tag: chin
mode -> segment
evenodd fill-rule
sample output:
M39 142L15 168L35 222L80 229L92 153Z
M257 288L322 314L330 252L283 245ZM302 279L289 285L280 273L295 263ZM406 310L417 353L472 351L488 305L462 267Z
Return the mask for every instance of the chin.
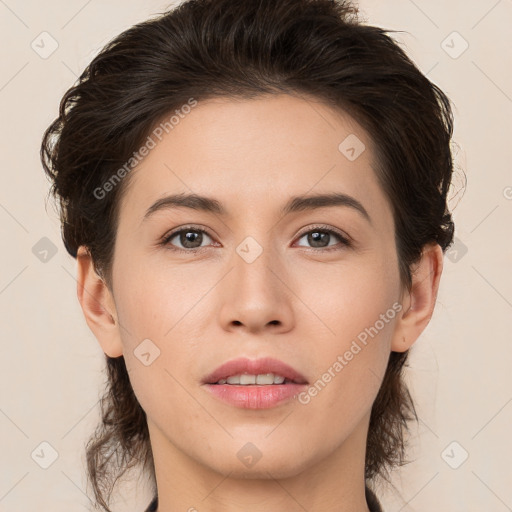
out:
M226 458L226 452L223 451L221 459L216 459L214 464L208 464L206 460L204 462L212 470L218 473L235 479L248 480L255 480L260 479L264 480L273 479L283 479L295 477L310 466L314 462L305 458L298 461L296 449L290 446L290 453L262 453L261 456L252 466L243 462L243 455L240 460L237 454L233 457Z

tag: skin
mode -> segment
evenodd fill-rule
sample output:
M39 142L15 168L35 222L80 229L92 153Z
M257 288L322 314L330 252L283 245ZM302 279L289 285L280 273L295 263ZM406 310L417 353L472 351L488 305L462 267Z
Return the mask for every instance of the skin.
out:
M188 511L210 512L269 511L368 511L364 493L364 457L371 407L381 384L390 351L407 351L418 338L432 316L444 259L439 244L426 246L420 262L414 267L412 291L403 290L399 278L392 209L375 176L371 138L352 118L310 98L276 95L247 100L217 99L199 103L136 167L122 202L114 258L112 291L95 272L84 246L78 256L78 296L85 318L105 353L112 357L124 356L136 396L146 412L155 463L160 512ZM238 357L258 358L267 355L284 361L302 373L310 384L318 380L365 328L369 328L396 303L402 308L307 405L294 400L266 410L241 409L221 402L203 389L201 379L227 360ZM371 224L357 210L343 205L280 216L279 209L292 196L334 191L346 193L361 202L371 218ZM183 192L215 197L229 211L228 216L186 209L160 210L142 222L146 209L165 195ZM204 230L201 253L180 253L158 243L163 236L188 223ZM323 245L314 246L308 236L318 223L339 230L353 238L353 246L346 248L334 234ZM160 355L147 367L133 354L137 346L148 337L160 349ZM337 147L349 134L355 134L367 148L352 162ZM235 250L248 235L255 239L264 251L249 264ZM250 441L263 456L249 469L237 456L237 452ZM183 248L179 236L172 239L175 248ZM326 252L326 245L340 249Z

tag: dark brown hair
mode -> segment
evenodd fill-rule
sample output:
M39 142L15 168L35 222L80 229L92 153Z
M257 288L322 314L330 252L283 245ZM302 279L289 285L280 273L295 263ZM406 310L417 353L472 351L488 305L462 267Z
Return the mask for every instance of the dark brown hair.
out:
M244 98L283 93L311 97L350 114L368 133L375 146L377 177L392 206L395 225L395 238L402 286L411 288L411 266L419 260L424 245L436 241L444 251L452 244L454 227L446 202L452 174L451 138L454 125L450 102L444 93L424 76L387 32L393 32L361 23L356 6L341 0L190 0L150 20L131 27L107 44L85 69L74 86L67 91L61 101L58 118L45 130L40 157L52 184L51 193L59 200L63 242L73 258L82 244L90 251L97 273L112 287L112 259L118 222L119 205L130 179L130 173L100 198L96 192L133 156L160 121L193 99L200 101L215 97ZM108 384L101 402L102 421L86 447L89 480L93 486L96 502L106 510L115 482L129 467L142 463L156 489L152 454L145 414L132 390L123 357L106 358ZM404 433L409 421L418 417L401 373L409 352L392 352L380 391L373 405L367 441L365 478L369 481L404 462Z

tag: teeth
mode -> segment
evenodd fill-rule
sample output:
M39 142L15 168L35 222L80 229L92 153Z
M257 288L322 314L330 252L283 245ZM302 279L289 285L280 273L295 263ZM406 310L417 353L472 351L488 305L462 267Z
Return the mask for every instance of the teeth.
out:
M254 375L244 374L239 377L239 384L242 385L252 385L256 384L257 376ZM228 381L229 383L229 378Z
M245 385L262 385L279 384L283 384L286 378L272 373L268 373L266 374L253 375L249 374L244 374L233 376L231 376L226 379L219 379L218 384Z

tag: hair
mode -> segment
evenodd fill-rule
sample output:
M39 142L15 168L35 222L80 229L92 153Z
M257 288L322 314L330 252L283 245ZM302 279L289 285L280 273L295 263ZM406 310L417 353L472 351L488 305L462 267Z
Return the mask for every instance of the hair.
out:
M96 271L112 290L112 267L120 203L131 179L129 172L110 192L99 197L95 191L104 186L138 150L158 123L194 98L197 102L213 98L246 99L275 94L306 95L348 114L366 130L375 146L376 176L392 207L401 285L411 290L411 266L419 260L426 244L438 243L444 253L453 241L454 225L446 202L453 169L450 142L454 126L450 100L436 85L429 81L386 32L396 32L364 24L358 19L358 8L344 0L188 0L170 10L132 27L111 40L87 66L73 87L69 88L60 102L59 114L42 136L41 160L52 185L50 192L58 199L63 243L73 258L82 244L90 254ZM98 505L110 512L108 504L115 483L128 468L142 463L156 490L153 458L145 414L132 389L123 356L113 358L106 356L108 384L101 399L101 421L86 447L88 477ZM403 369L409 352L391 352L380 390L372 406L365 458L365 480L387 475L392 468L406 463L404 435L412 419L418 420L414 404L403 379Z

